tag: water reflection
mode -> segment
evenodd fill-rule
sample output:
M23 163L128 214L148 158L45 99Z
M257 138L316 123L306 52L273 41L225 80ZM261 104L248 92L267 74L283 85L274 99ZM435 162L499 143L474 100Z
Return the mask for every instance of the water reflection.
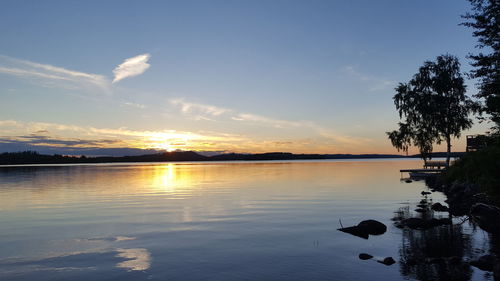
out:
M419 162L383 161L320 161L284 162L127 164L16 168L0 168L0 279L11 280L270 280L397 280L410 277L432 280L433 276L448 278L439 272L443 266L428 264L405 264L414 257L467 256L468 252L453 252L461 242L466 250L469 230L462 227L411 233L404 230L394 229L367 241L337 232L339 218L345 225L354 225L365 219L375 219L389 226L391 212L404 201L418 202L422 181L409 184L400 181L399 168L419 166ZM402 232L403 237L401 273L397 265L386 267L376 263L363 263L357 259L359 253L368 252L380 257L397 256ZM436 238L443 245L451 243L446 253L432 253ZM436 270L431 277L426 277L422 270ZM471 268L461 271L470 275ZM441 201L440 195L432 195Z
M380 162L348 162L312 162L292 163L288 162L278 163L255 162L245 163L189 163L89 165L0 167L0 205L2 209L26 208L26 200L39 208L56 206L64 204L70 205L80 201L99 200L106 198L117 198L133 195L148 195L155 194L183 198L207 193L216 194L225 194L229 190L233 191L236 184L239 189L251 188L253 192L261 192L263 186L273 186L272 190L281 195L286 192L291 196L299 195L307 199L311 194L306 183L336 188L342 196L353 198L367 198L371 196L378 198L396 197L404 191L392 185L382 186L387 182L394 182L394 176L401 165L398 161L388 161L382 165ZM390 188L394 192L382 193L376 190Z
M406 227L402 229L402 241L400 247L400 270L402 275L421 280L448 280L452 281L471 280L473 270L465 260L472 256L472 238L470 234L464 233L462 224L454 224L450 225L442 225L426 229L410 229ZM396 213L396 220L403 220L412 217L416 217L428 220L443 217L431 210L429 206L432 202L424 199L419 205L422 206L426 204L429 205L424 208L425 212L421 212L414 215L409 206L401 207Z
M150 268L151 264L151 256L148 250L143 248L121 249L117 249L117 253L118 251L117 257L128 259L121 262L115 266L119 268L124 268L130 270L138 271L139 270L146 270Z
M93 244L97 246L91 249L81 251L67 252L62 251L57 254L51 253L47 253L43 256L39 257L13 257L6 259L0 259L0 277L4 280L13 280L20 276L29 280L55 280L59 279L66 280L68 276L72 276L71 280L79 279L78 275L88 272L109 272L109 268L112 267L129 271L147 271L151 266L152 257L148 249L142 248L114 248L117 246L126 246L128 241L136 240L136 237L119 236L114 237L107 237L75 239L74 241L79 244ZM46 272L50 275L36 276L40 272Z
M146 172L151 171L152 174L150 176L151 180L151 186L160 190L167 192L175 192L179 186L186 186L190 185L193 178L189 176L184 178L176 168L174 164L169 163L165 165L160 166L156 166L152 169L145 170ZM148 177L149 175L142 175Z

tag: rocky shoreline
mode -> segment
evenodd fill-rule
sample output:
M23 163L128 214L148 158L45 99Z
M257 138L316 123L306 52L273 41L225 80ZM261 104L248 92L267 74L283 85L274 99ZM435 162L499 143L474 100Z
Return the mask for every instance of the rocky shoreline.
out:
M426 185L433 191L443 192L447 198L445 202L448 204L450 217L467 217L476 225L483 230L487 232L490 240L498 240L500 236L500 209L490 197L488 194L482 192L477 184L459 182L447 183L439 176L426 178ZM469 261L469 264L482 270L493 272L495 280L500 280L500 249L490 249L490 253L482 256L477 259Z
M444 193L447 198L446 203L448 203L450 215L455 216L468 216L482 229L490 233L496 234L500 234L500 209L490 197L485 193L481 192L479 187L476 184L455 182L450 184L445 183L440 177L436 176L437 177L430 177L426 179L426 185L433 191L439 191Z
M403 242L401 247L399 264L403 275L408 276L421 280L470 280L472 276L472 267L478 268L496 280L500 280L500 209L487 194L481 192L477 185L460 183L448 184L439 176L425 178L425 182L430 191L421 191L422 199L418 202L411 203L398 209L392 219L394 226L402 230ZM368 240L370 235L383 235L388 228L383 224L373 220L365 220L354 226L344 227L337 230ZM462 225L467 222L473 230L478 227L488 233L483 250L472 245L472 234L467 234ZM432 192L441 192L445 194L447 206L443 203L433 201ZM389 266L397 262L391 257L377 259L376 261ZM371 260L373 256L367 253L359 253L359 260ZM406 180L408 184L414 180Z

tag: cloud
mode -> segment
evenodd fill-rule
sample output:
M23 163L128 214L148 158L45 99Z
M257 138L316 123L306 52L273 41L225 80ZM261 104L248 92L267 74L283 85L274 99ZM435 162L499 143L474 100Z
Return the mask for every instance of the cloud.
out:
M141 74L145 72L151 65L147 63L150 57L150 54L146 53L146 54L139 55L131 58L126 59L123 63L119 65L113 70L114 76L112 83L118 82L126 78L136 76Z
M93 140L71 139L62 139L54 138L50 136L42 135L35 135L31 134L31 135L11 137L12 138L0 138L0 143L13 143L30 145L37 146L39 145L44 146L51 146L56 147L60 146L69 147L76 147L95 148L100 147L106 145L114 144L123 145L124 143L119 140L113 140L99 139Z
M8 74L16 76L22 76L20 77L27 76L31 76L50 79L66 80L70 80L68 78L56 75L41 72L33 70L28 70L16 68L12 68L0 67L0 73Z
M108 149L115 155L121 151L125 153L130 152L126 149L134 149L173 150L177 149L188 150L203 150L207 147L217 149L219 145L223 146L228 143L241 142L245 139L235 134L224 134L213 132L194 132L170 130L144 131L132 130L125 128L104 128L86 127L53 123L33 122L25 122L13 120L0 120L0 151L15 151L26 150L49 151L53 153L99 155L103 155L103 149ZM89 151L84 153L81 151Z
M373 141L367 138L361 138L338 133L328 128L319 125L314 122L305 120L299 121L292 121L276 119L266 117L252 114L239 114L235 117L232 117L232 120L258 123L280 129L291 128L295 128L303 130L308 129L312 131L320 137L334 141L334 145L359 145L361 146ZM280 143L279 141L274 143Z
M276 119L258 115L254 114L245 113L241 113L234 116L230 119L237 121L242 121L246 122L259 123L264 125L273 127L277 128L296 127L301 127L306 126L306 123L302 121L292 121Z
M30 80L46 87L56 87L74 90L76 89L83 90L94 93L94 92L111 93L111 84L122 80L126 78L136 76L145 72L151 65L147 63L151 55L146 53L127 59L113 70L114 78L112 82L105 76L97 74L81 72L47 64L43 64L26 60L14 58L8 56L0 55L0 74L6 74Z
M43 64L11 57L0 55L0 73L19 77L37 82L41 82L42 85L50 87L57 87L75 89L86 89L92 92L96 92L96 88L100 92L106 93L110 92L109 86L110 82L105 76L101 75L76 71L63 68L47 64Z
M202 104L194 103L187 102L182 99L172 99L169 103L179 108L182 113L188 115L194 115L194 120L206 120L212 121L214 120L206 116L215 117L220 116L224 114L232 112L232 110L224 108L211 105Z
M325 143L329 143L330 147L341 148L352 148L357 146L361 147L367 144L373 143L372 139L353 136L336 132L329 128L324 127L314 122L307 120L301 120L293 121L273 118L256 114L239 112L233 109L229 109L207 104L191 103L180 98L169 100L171 104L178 107L183 114L192 116L194 120L227 121L239 122L238 128L243 125L264 128L271 128L272 139L274 139L281 135L295 136L302 135L305 133L317 140L321 140ZM283 141L269 140L265 141L266 146L276 146L276 144L284 143ZM255 137L250 136L245 146L251 147L250 142L258 143L260 142L256 140L249 141ZM294 137L294 143L297 144L298 138ZM300 141L301 146L307 142ZM291 141L285 141L287 144ZM264 139L260 143L262 145ZM279 129L279 132L274 129Z
M267 126L279 128L292 127L299 127L303 125L302 122L298 122L276 119L249 113L240 113L234 110L212 105L188 102L181 98L170 100L170 104L176 106L183 114L192 116L194 120L205 120L216 121L212 118L224 116L230 120L263 124Z
M347 135L319 125L311 121L297 121L281 120L253 114L235 112L231 110L229 113L220 115L216 118L224 118L224 128L250 126L248 131L253 133L243 134L227 133L201 130L196 132L169 130L143 131L124 128L100 128L52 123L34 122L27 122L12 120L0 120L0 152L9 151L35 150L44 153L54 154L91 155L136 155L153 153L159 150L176 150L249 152L253 153L275 151L284 151L300 153L362 153L373 152L374 140ZM230 126L228 122L234 122Z
M303 121L297 122L267 118L255 115L240 115L246 120L237 120L233 122L256 122L270 128L275 128L277 120L280 131L273 129L271 135L240 135L209 131L187 132L171 130L147 131L132 130L124 128L111 129L105 128L85 127L52 123L26 122L11 120L0 121L0 152L31 150L49 154L92 155L139 155L155 153L161 150L176 150L174 149L201 151L252 152L286 151L300 153L369 152L365 146L374 144L368 139L363 139L336 133L309 121ZM308 135L307 139L295 134L297 132Z
M140 109L144 109L148 107L147 106L143 104L136 103L130 102L123 102L122 105L123 106L131 107Z
M340 71L342 72L358 79L369 84L368 89L368 91L376 91L383 90L387 89L396 85L396 82L388 79L378 77L365 74L360 72L353 66L346 66Z

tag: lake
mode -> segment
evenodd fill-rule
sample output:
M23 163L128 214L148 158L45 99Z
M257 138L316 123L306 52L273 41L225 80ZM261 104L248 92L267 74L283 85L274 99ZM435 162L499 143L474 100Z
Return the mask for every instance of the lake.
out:
M411 215L422 197L419 192L427 189L424 182L404 183L398 169L421 167L421 160L381 160L228 162L172 163L147 163L0 167L0 280L267 280L492 280L491 275L464 264L454 266L429 262L415 265L409 262L411 256L424 254L431 258L456 256L464 260L482 255L490 249L487 235L467 222L460 224L460 218L454 219L457 224L424 231L412 231L395 227L391 220L396 212ZM367 219L377 219L388 226L385 234L364 239L336 230L342 226L351 226ZM392 256L397 263L388 267L374 260ZM433 193L430 197L435 202L444 202L443 194ZM368 253L376 257L371 260L359 260L359 253Z

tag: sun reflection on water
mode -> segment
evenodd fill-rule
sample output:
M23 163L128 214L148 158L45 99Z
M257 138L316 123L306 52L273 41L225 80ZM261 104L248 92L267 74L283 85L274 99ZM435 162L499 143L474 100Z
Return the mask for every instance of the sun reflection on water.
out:
M175 192L179 185L178 179L175 170L175 165L171 163L168 164L155 166L152 170L151 182L153 183L150 185L156 189L162 190L166 192Z
M411 167L410 163L404 164L389 161L382 164L375 162L335 162L255 163L165 163L93 165L60 167L33 167L14 170L10 173L8 169L4 169L1 175L5 181L0 190L0 208L5 211L16 209L26 209L26 201L30 202L29 208L41 209L71 206L76 203L93 204L121 199L130 200L135 196L164 195L171 199L177 199L210 194L217 195L229 192L247 193L257 198L261 193L276 191L278 195L284 194L306 198L310 195L307 185L300 183L320 181L327 183L328 188L333 188L339 191L345 191L345 196L356 196L369 198L376 189L371 179L382 178L390 182L399 180L397 170L400 166ZM266 191L262 186L272 186L273 188ZM382 196L391 197L391 193ZM391 171L396 171L396 178Z

